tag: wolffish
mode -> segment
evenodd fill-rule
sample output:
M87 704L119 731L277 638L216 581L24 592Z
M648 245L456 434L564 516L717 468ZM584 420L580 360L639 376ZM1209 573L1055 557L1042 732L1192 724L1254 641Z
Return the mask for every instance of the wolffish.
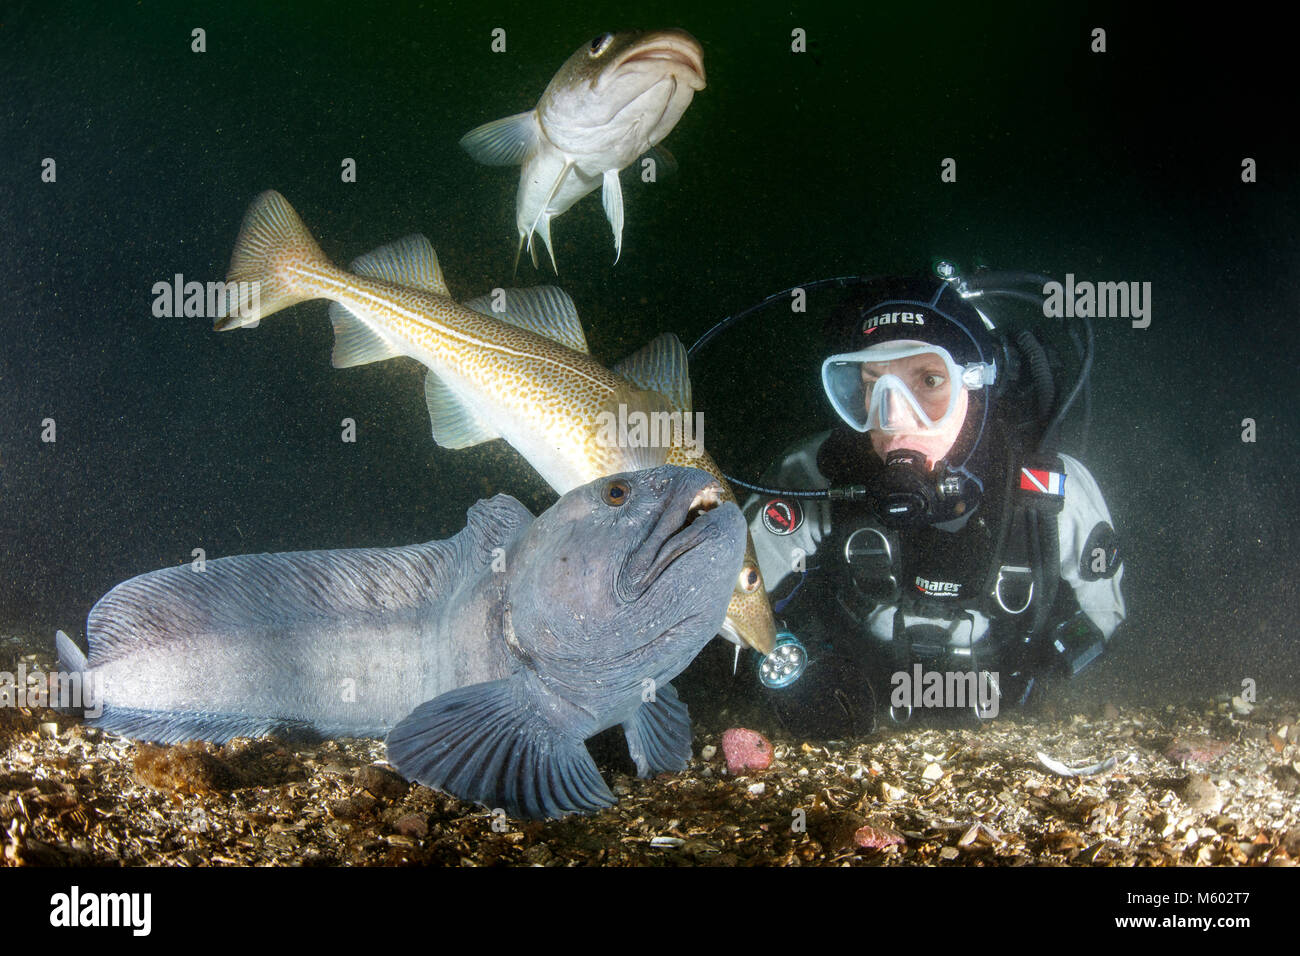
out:
M607 807L614 802L583 741L620 723L640 775L684 769L690 755L690 716L670 684L719 629L744 554L747 527L737 505L722 500L719 482L697 469L666 466L596 480L571 491L536 519L510 496L500 495L470 507L466 528L449 539L404 547L246 555L211 560L200 573L187 565L148 573L119 584L94 606L87 623L89 659L61 631L57 640L61 666L96 682L104 711L89 724L139 739L165 742L285 733L314 736L386 736L389 761L406 777L520 817L550 817Z

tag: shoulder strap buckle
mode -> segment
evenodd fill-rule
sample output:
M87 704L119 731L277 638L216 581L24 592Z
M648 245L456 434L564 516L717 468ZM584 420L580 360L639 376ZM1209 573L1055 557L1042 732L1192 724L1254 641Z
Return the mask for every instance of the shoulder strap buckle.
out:
M1002 565L999 569L993 592L997 604L1006 613L1013 616L1024 613L1032 603L1034 591L1033 573L1030 567ZM1019 603L1020 607L1009 606L1008 598L1004 593L1004 584L1010 584L1011 598L1010 603Z

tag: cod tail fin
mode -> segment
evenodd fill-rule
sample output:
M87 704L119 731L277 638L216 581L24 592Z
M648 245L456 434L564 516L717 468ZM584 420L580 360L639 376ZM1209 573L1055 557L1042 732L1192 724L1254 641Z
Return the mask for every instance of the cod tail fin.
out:
M226 312L213 323L217 331L244 327L253 328L265 317L297 303L319 296L301 288L301 274L304 269L333 270L333 265L324 254L288 201L279 192L268 190L257 197L247 210L236 244L227 278Z

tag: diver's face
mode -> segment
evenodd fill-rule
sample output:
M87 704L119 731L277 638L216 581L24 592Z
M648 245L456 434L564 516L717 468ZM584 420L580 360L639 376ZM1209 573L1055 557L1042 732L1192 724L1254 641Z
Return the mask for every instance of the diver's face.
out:
M923 453L926 457L927 467L931 468L950 451L964 422L968 406L967 390L958 382L953 382L943 361L934 353L924 353L884 362L868 362L861 365L865 405L869 407L874 383L885 374L895 375L906 385L921 408L932 421L941 418L948 409L954 387L958 390L957 403L949 420L936 432L926 430L907 403L892 393L886 395L881 418L889 424L889 430L873 429L869 432L873 448L882 461L889 452L903 448Z

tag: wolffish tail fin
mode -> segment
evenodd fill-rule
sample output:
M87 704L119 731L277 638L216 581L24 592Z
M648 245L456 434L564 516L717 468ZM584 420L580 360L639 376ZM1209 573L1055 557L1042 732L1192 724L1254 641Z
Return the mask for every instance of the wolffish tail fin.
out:
M227 315L216 320L214 327L218 330L257 326L262 318L302 301L316 297L301 290L298 278L303 267L325 269L333 268L297 214L284 197L274 190L267 190L255 199L246 213L234 251L227 279L229 290L252 289L255 293L241 301L228 292Z

